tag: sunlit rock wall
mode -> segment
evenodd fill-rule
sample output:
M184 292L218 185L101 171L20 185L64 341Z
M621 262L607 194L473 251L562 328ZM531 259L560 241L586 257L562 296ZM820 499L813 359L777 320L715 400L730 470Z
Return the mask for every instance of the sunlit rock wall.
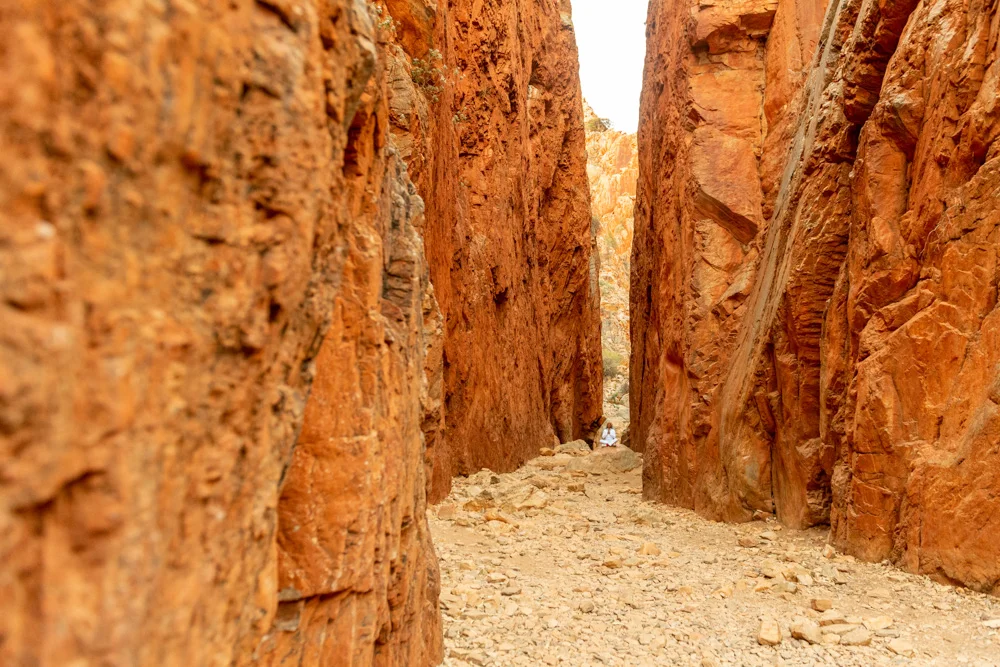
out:
M633 213L638 172L638 154L635 134L627 134L611 128L585 103L585 123L588 159L587 170L590 183L593 218L598 227L597 239L600 256L602 335L605 376L605 416L621 423L627 422L629 338L628 311L630 264L633 229Z
M388 139L387 61L377 17L364 2L329 2L5 3L0 9L0 321L0 594L0 664L17 665L435 664L441 655L436 572L424 517L423 398L433 383L434 306L420 234L424 207Z

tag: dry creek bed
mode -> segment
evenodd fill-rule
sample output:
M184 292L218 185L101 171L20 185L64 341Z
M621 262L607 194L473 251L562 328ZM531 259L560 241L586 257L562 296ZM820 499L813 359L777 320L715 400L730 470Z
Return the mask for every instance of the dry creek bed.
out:
M1000 599L944 585L879 564L867 564L837 553L826 545L826 530L790 531L769 520L734 526L708 521L689 511L642 501L639 456L623 447L596 451L563 445L559 453L538 458L516 473L497 474L487 471L456 481L450 498L430 510L432 532L441 563L446 665L684 666L835 665L839 667L881 665L1000 666Z

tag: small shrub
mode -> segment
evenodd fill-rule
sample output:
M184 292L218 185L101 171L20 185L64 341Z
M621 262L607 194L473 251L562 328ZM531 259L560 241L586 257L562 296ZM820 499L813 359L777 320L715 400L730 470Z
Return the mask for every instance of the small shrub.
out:
M592 118L585 123L585 129L589 132L604 132L613 129L613 124L610 118Z
M375 16L376 25L380 31L396 34L400 25L385 11L383 7L369 0L368 5L369 9Z
M603 351L603 362L604 376L608 378L617 376L621 374L624 364L624 357L620 353L607 349Z
M442 55L437 49L430 49L427 59L414 58L411 67L411 78L414 84L432 101L437 102L444 86L445 80L445 68L441 65Z
M620 405L626 405L629 397L629 380L626 378L624 382L617 390L613 392L607 400L610 403Z

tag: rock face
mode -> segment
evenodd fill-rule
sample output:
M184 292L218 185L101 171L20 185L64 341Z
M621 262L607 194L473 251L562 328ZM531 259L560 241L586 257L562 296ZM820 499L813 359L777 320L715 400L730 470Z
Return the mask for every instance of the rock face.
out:
M97 7L92 3L22 3L2 15L0 141L6 157L0 170L0 254L3 333L0 342L0 445L0 586L6 605L0 625L0 664L320 664L431 664L441 656L436 565L427 533L421 427L427 351L435 341L425 322L436 313L420 236L424 207L387 137L387 76L374 18L363 2L173 4L170 13Z
M809 12L792 4L780 9L777 2L723 3L700 9L681 3L651 3L647 61L640 122L640 167L633 248L631 297L632 355L631 370L632 446L646 449L646 494L727 519L747 518L753 509L773 510L771 437L741 438L737 446L722 438L720 392L732 368L732 358L747 312L747 300L755 283L767 225L765 213L777 180L766 160L788 148L789 141L780 130L794 124L784 119L794 111L789 100L803 84L802 68L819 39L819 10Z
M468 465L514 466L552 439L587 436L600 417L601 388L597 275L586 183L582 115L568 7L388 1L324 0L209 2L203 0L127 8L80 1L18 3L0 12L0 294L0 586L5 603L0 625L0 664L430 665L442 658L437 566L425 519L426 494Z
M444 96L451 96L450 135L440 134L434 139L437 161L433 175L456 169L451 181L430 176L426 238L432 278L445 320L444 359L445 439L434 454L430 496L436 501L446 496L454 473L473 473L484 467L500 471L513 470L558 438L561 442L594 437L602 414L599 265L591 221L577 55L568 0L524 6L511 2L478 3L458 2L448 9L448 40L443 46Z
M628 310L631 247L633 234L633 213L638 172L638 156L636 135L619 132L608 127L585 102L584 113L588 157L587 170L590 183L593 216L598 227L597 240L600 257L602 337L605 379L605 416L617 422L627 422L629 337Z
M640 166L632 272L632 443L646 443L645 494L718 518L743 521L755 510L772 511L789 526L831 523L834 545L869 560L891 559L911 569L987 591L1000 592L1000 543L993 536L1000 525L1000 407L996 400L1000 377L997 305L1000 173L997 8L942 0L919 5L911 0L878 4L832 0L828 8L799 0L701 5L654 1L650 8L649 41L639 137Z

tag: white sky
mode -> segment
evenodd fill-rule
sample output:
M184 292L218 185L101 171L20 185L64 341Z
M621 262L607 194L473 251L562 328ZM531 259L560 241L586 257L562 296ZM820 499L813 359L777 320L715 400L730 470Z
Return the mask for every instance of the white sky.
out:
M584 96L600 117L610 118L617 130L631 133L637 130L643 66L645 53L645 23L649 0L572 0L573 19L580 56L580 71Z

